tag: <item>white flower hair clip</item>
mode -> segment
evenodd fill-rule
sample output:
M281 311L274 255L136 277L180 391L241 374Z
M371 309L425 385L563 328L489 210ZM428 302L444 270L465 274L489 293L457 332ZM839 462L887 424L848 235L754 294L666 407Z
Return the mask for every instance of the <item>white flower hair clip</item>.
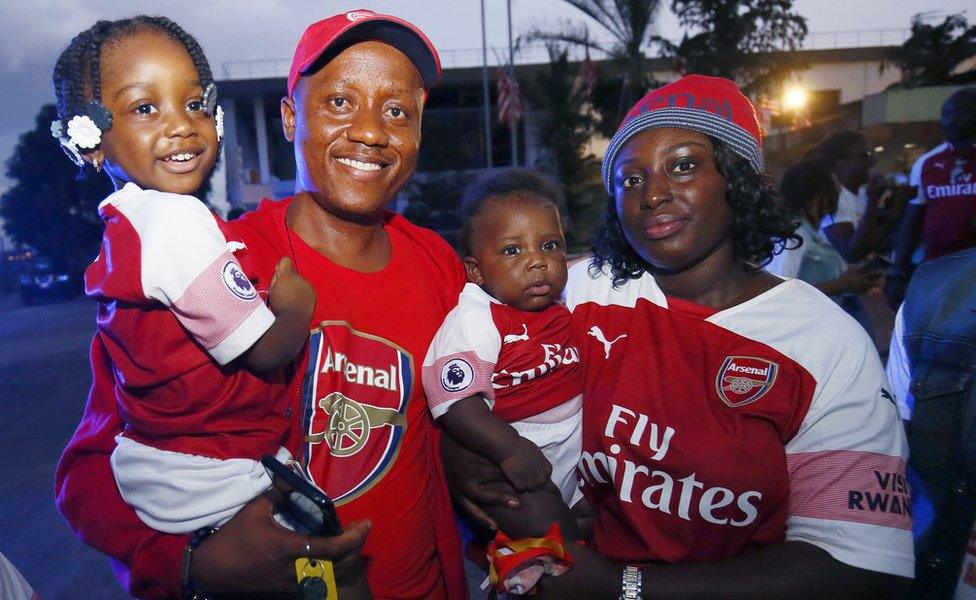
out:
M80 167L84 166L84 160L76 145L72 143L70 139L64 134L64 129L61 119L55 119L51 124L50 130L52 135L59 143L62 149L69 158L75 165Z
M88 150L96 148L100 144L101 140L102 131L95 123L93 119L87 115L76 115L68 121L67 134L69 141L73 146Z
M217 139L218 143L221 143L224 135L224 112L221 106L217 105L215 112L215 124Z
M86 104L84 114L76 114L68 121L66 131L60 119L53 121L51 125L51 134L60 142L62 147L71 160L79 167L85 165L80 149L86 151L95 149L100 145L103 133L107 132L111 129L113 121L110 111L98 100L92 100Z

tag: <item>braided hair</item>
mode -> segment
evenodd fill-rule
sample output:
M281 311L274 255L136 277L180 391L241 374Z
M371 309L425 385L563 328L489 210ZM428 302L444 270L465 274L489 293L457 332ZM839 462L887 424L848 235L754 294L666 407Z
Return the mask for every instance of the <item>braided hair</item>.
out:
M115 41L124 37L151 30L161 32L183 45L188 52L195 66L203 89L213 82L211 68L197 40L174 22L164 17L140 15L135 17L113 21L101 20L88 29L75 36L58 58L53 73L53 82L57 99L58 116L64 126L72 116L84 114L88 101L101 101L100 61L102 48L105 43Z
M731 226L734 260L748 272L757 271L783 249L798 247L801 240L795 233L796 226L768 176L756 172L744 158L737 154L722 140L710 136L717 169L727 183L725 199L734 213ZM615 197L608 197L603 220L594 234L592 245L594 260L590 270L595 272L608 265L613 278L613 286L618 287L630 279L638 279L646 272L654 273L655 269L634 250L624 236L616 209Z

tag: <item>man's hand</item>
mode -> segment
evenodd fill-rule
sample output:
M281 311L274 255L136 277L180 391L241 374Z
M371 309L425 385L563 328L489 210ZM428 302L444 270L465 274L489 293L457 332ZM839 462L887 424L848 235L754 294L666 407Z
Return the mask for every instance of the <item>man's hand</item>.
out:
M312 557L333 561L337 583L343 591L342 598L369 598L369 593L359 552L372 525L368 520L349 524L341 535L332 537L307 536L286 529L275 521L273 515L283 504L281 496L272 489L247 504L219 531L209 537L193 552L191 562L191 580L195 590L205 594L244 596L277 596L295 598L297 586L295 562L298 558L307 557L306 542L310 548Z
M520 436L512 454L507 458L501 461L500 466L507 479L517 491L523 492L535 489L548 482L552 471L552 466L537 446L529 440Z
M451 494L458 506L474 523L494 532L498 529L497 524L480 506L498 506L513 509L520 507L513 490L507 493L498 489L509 487L504 474L499 467L487 459L457 443L450 435L445 434L441 436L441 455L446 477Z

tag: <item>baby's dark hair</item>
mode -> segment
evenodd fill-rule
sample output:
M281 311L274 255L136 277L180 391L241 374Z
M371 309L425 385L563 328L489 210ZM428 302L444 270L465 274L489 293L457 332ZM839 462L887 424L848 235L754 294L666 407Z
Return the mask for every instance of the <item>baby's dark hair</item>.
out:
M796 226L768 176L756 172L746 159L736 153L723 141L710 136L717 169L727 183L725 198L733 213L731 228L734 260L748 271L756 271L769 262L772 256L785 248L798 247L801 239L795 232ZM630 279L638 279L646 272L654 273L655 269L640 256L627 241L621 228L614 198L608 197L604 218L594 235L592 246L594 257L591 269L597 270L606 266L610 267L614 286L619 286Z
M462 224L458 239L463 254L471 255L470 243L473 230L473 222L481 212L488 200L501 197L515 197L519 198L536 197L550 201L560 211L565 204L563 192L557 184L544 174L530 169L518 168L510 168L487 175L475 181L466 188L462 200Z
M64 126L73 115L85 114L87 101L101 100L100 55L103 45L124 37L149 30L161 32L183 45L188 52L197 70L202 88L206 89L213 79L209 64L197 40L174 22L164 17L140 15L130 18L113 21L101 20L88 29L75 36L59 57L53 72L53 80L57 101L58 115Z

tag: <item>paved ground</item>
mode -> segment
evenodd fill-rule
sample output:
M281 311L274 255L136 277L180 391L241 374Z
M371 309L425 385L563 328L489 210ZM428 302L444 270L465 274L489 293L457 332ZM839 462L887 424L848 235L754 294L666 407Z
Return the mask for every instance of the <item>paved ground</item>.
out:
M54 468L61 451L79 421L90 382L87 349L94 326L94 305L86 299L22 308L16 296L0 296L0 377L5 391L0 398L2 414L0 438L0 550L22 573L44 600L75 599L107 600L126 597L112 575L107 559L77 540L56 510L53 500Z

